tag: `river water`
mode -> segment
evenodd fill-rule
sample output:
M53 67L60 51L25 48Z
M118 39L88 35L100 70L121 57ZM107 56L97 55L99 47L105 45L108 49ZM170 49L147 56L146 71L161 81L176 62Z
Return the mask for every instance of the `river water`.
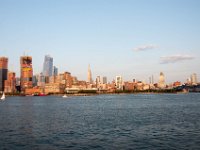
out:
M75 96L64 99L58 96L36 97L7 97L5 101L0 102L0 149L18 150L41 149L47 150L60 149L107 149L182 149L200 149L200 94L141 94L119 95Z

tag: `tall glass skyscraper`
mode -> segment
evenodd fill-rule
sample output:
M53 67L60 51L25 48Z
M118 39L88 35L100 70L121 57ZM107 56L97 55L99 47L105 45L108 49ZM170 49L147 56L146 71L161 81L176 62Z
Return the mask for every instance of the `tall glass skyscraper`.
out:
M58 69L55 65L53 68L53 76L57 76L58 74Z
M4 91L4 81L7 80L8 68L8 58L4 57L0 57L0 91Z
M48 76L49 77L53 75L53 58L49 56L51 55L46 55L44 59L43 70L43 74L44 76Z

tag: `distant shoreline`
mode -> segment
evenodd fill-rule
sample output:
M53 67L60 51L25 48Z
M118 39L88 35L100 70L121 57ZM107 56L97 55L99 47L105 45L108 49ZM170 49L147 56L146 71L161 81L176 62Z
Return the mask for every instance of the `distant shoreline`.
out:
M200 92L114 92L116 93L112 92L114 93L76 93L72 94L72 93L66 95L69 96L90 96L105 95L123 95L138 94L157 94L155 95L160 94L183 94L196 93L200 93ZM44 97L42 96L31 95L19 94L6 94L6 96L28 96L26 97L30 96L39 97ZM46 96L62 96L65 94L63 93L59 93L57 94L53 94L43 95Z

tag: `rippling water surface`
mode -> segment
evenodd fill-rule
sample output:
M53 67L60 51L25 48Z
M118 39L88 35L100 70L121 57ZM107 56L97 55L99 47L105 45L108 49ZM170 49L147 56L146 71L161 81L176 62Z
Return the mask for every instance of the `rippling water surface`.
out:
M0 102L0 149L17 149L21 150L36 149L115 149L200 149L200 94L173 94L151 95L104 95L84 97L70 97L66 99L57 96L43 97L7 97L6 101Z

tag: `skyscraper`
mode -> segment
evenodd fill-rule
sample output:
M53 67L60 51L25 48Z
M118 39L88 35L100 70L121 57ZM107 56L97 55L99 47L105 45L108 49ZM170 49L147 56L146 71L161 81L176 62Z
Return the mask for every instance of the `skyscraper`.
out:
M98 85L101 84L101 80L100 76L97 76L96 81L97 86Z
M92 84L92 75L90 67L90 65L88 65L88 83Z
M57 76L58 74L58 68L55 66L53 66L53 76Z
M193 85L197 84L197 77L196 73L193 73L191 76L191 82Z
M46 55L44 59L43 70L43 74L44 76L48 76L49 77L53 75L53 58L49 56L51 55Z
M12 93L16 91L16 76L14 72L8 72L7 80L5 80L4 84L5 82L4 91L7 93Z
M159 81L159 87L161 88L165 88L166 86L165 82L165 78L163 72L160 72Z
M103 84L107 84L107 77L103 76L105 77L102 77L102 82Z
M21 75L20 80L21 80L20 84L22 92L23 90L24 92L25 88L29 88L32 87L33 70L32 67L32 57L28 56L22 56L20 59Z
M7 81L8 67L8 58L4 57L0 57L0 91L4 91L4 83L6 79Z
M123 83L122 76L116 76L115 85L116 83L116 88L120 90L124 89L123 88Z

